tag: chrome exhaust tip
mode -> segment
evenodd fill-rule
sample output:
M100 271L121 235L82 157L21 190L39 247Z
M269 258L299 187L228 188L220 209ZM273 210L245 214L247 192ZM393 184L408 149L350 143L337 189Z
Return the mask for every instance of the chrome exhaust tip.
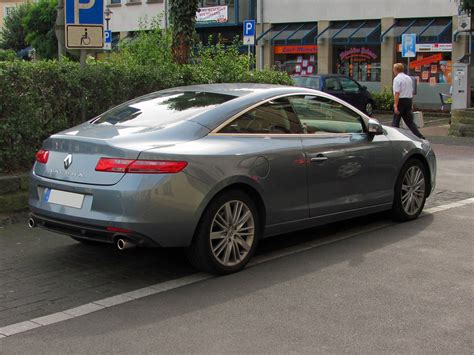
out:
M34 218L29 218L28 221L28 227L31 228L35 228L36 226L36 220L35 222Z
M125 238L118 238L116 242L116 246L119 251L121 251L135 247L136 245Z

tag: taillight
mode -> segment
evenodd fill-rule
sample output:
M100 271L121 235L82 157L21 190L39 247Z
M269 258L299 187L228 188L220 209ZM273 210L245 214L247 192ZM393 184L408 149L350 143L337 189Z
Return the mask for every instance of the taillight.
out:
M154 174L177 173L181 171L187 166L187 162L179 161L146 160L135 160L115 158L100 158L95 169L96 171L120 173L131 173Z
M48 160L49 156L49 151L42 149L41 149L36 153L35 158L36 156L36 161L43 164L46 164Z

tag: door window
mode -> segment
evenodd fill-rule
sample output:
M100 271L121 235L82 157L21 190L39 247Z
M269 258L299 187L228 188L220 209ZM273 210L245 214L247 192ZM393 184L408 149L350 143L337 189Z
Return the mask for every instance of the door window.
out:
M287 98L280 98L263 104L245 113L220 130L220 133L265 134L288 134L303 133L302 125L293 110L292 106Z
M356 113L342 104L327 98L314 96L294 96L289 99L299 119L303 126L304 133L312 134L319 133L364 133L364 128L362 118Z
M327 91L341 91L341 86L338 79L335 77L329 77L325 79L325 87Z
M351 79L343 77L341 77L340 80L341 85L344 92L349 93L357 93L360 91L360 87L356 82Z

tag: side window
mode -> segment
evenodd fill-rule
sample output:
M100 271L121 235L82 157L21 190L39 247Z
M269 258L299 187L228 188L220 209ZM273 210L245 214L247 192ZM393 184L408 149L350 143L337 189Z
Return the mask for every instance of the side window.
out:
M338 78L334 77L329 77L325 79L325 89L328 91L341 91L341 86L339 82Z
M281 98L264 103L256 108L245 113L220 130L220 133L265 134L282 134L303 133L302 126L296 115L288 98Z
M356 93L360 91L360 88L358 84L354 81L348 78L342 77L341 76L340 80L342 88L344 92L352 93Z
M312 134L317 133L364 133L364 128L361 117L350 109L343 105L331 99L314 96L296 96L289 99L299 119L303 126L304 133Z

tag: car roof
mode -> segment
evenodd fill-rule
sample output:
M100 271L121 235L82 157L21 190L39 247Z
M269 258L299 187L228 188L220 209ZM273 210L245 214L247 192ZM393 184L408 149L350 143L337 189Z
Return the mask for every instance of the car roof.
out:
M220 94L233 96L240 97L248 95L253 94L275 90L281 90L284 86L280 85L267 84L253 83L217 83L213 84L205 84L176 87L161 91L163 93L171 91L205 92L212 93L216 93ZM293 88L291 86L287 86L285 87L289 88Z

